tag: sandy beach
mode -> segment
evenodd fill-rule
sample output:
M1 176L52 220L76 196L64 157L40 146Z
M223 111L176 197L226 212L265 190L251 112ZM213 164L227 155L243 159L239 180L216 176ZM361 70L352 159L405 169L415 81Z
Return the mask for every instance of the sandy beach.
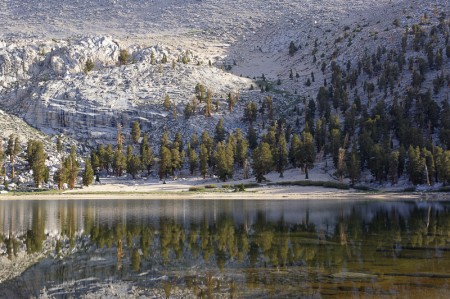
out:
M284 177L280 178L277 173L273 172L266 175L268 182L264 182L256 187L246 187L244 192L236 192L232 186L243 184L248 186L256 183L254 178L243 180L233 180L225 182L218 181L215 177L205 179L195 176L186 176L176 180L168 179L165 184L156 178L141 178L134 180L125 177L119 178L112 177L102 178L100 184L95 184L88 187L79 187L72 190L35 192L11 192L0 195L0 200L76 200L127 199L158 200L162 199L177 200L190 199L225 200L240 200L244 199L253 200L307 200L311 199L318 200L323 199L327 200L334 199L363 200L393 200L444 199L450 197L445 193L400 192L400 188L374 192L366 192L352 189L346 190L314 186L276 185L279 183L297 181L304 181L304 176L299 175L298 170L290 169L285 172ZM335 182L328 175L315 168L310 175L311 182ZM201 188L201 191L188 191L193 187ZM215 188L204 188L212 185Z

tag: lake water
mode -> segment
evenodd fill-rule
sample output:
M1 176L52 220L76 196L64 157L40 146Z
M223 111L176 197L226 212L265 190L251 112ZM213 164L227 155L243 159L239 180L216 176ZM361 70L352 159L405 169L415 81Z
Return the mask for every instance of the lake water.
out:
M301 201L197 200L120 200L68 201L0 201L0 252L4 260L11 261L11 270L29 257L41 256L37 263L30 265L18 276L2 281L0 287L0 298L24 298L47 295L59 298L78 297L88 294L103 294L105 288L122 287L118 291L131 296L157 297L161 296L217 298L319 298L380 297L443 298L450 294L450 201L370 201L322 200Z

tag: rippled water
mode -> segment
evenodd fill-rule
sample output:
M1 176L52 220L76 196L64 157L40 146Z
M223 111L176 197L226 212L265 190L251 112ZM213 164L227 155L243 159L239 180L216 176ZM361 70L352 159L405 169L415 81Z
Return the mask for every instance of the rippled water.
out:
M16 277L0 283L0 298L39 296L45 288L47 294L57 297L77 297L98 291L102 284L120 282L144 296L174 295L173 290L178 289L188 296L233 298L258 297L387 297L444 297L450 293L450 202L427 201L374 201L316 200L312 201L188 200L133 201L129 200L68 201L1 201L0 206L1 254L13 261L38 252L43 252L45 257Z

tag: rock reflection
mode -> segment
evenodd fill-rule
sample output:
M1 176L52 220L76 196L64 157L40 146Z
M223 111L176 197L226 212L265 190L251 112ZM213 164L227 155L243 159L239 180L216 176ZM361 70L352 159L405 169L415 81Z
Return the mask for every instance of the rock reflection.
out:
M40 253L44 258L19 276L2 282L0 286L0 297L11 294L12 289L18 297L37 296L45 286L50 295L75 296L93 291L99 281L125 281L144 290L158 289L162 297L173 294L173 286L182 287L184 294L203 297L213 297L218 294L234 297L260 296L279 297L295 295L310 296L382 295L393 294L400 296L425 291L438 296L444 291L449 291L450 241L450 205L446 203L397 203L384 206L373 203L352 203L343 210L334 205L328 211L333 217L316 217L316 213L324 211L303 205L297 212L297 216L286 219L286 213L281 212L278 217L273 217L276 211L265 209L250 209L238 215L230 212L212 213L204 212L201 217L183 218L171 217L167 214L156 216L136 215L129 212L127 206L117 202L120 207L109 210L99 209L95 202L69 202L59 203L57 209L46 209L45 205L37 202L30 204L29 218L19 217L22 221L19 226L12 208L11 217L4 217L2 224L1 252L8 258L22 260L17 264L26 265L26 255ZM67 285L68 281L80 283L77 293ZM5 205L0 205L0 215L6 215Z

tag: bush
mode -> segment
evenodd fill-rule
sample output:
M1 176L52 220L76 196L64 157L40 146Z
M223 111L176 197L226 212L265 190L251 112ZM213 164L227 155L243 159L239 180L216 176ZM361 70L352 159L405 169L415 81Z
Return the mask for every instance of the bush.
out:
M213 189L217 188L217 186L213 184L208 184L210 185L205 185L204 188L209 189Z
M269 183L269 185L293 186L317 186L327 188L333 188L345 190L348 190L350 187L346 184L330 181L313 181L305 180L303 181L287 181L275 183Z
M121 50L120 51L118 59L120 64L120 65L124 65L127 64L127 63L129 59L129 54L127 50L125 49Z
M228 184L224 184L220 187L224 189L228 189L232 188L232 185Z
M193 192L205 191L205 188L201 186L193 186L191 187L190 187L188 191Z
M373 191L375 190L367 186L361 185L356 185L352 187L354 188L353 189L361 191Z
M240 188L241 186L241 185L245 188L255 188L261 186L257 183L243 183L239 184L237 184L233 186L236 190L236 188Z

